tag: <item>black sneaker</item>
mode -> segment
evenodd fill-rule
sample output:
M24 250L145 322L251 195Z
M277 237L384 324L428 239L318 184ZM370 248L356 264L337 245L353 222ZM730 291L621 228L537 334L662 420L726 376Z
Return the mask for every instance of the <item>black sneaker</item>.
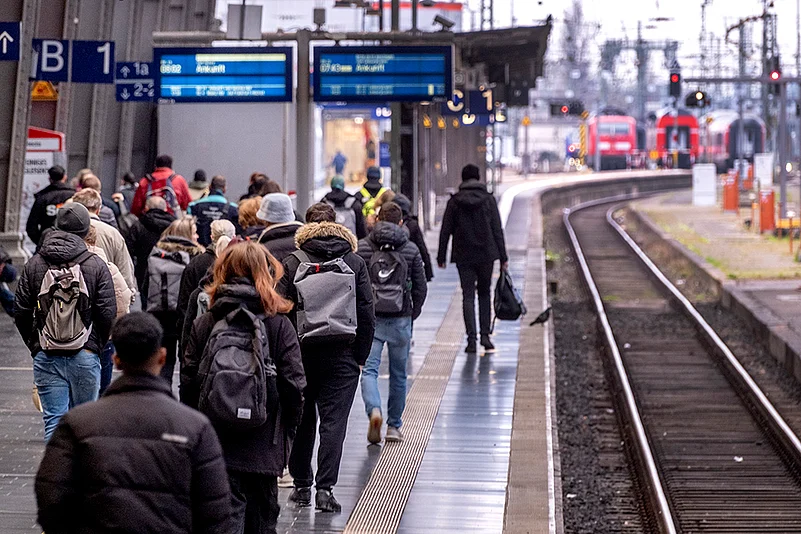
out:
M496 348L495 347L490 338L489 335L482 335L481 338L480 342L483 348L487 351L492 351Z
M315 508L323 512L340 513L341 511L341 506L333 495L331 490L317 489L315 501L316 505Z
M311 505L311 487L295 487L289 497L289 500L296 503L299 507L307 507Z
M477 352L477 344L475 338L471 338L473 339L468 339L467 345L465 351L465 353L474 354Z

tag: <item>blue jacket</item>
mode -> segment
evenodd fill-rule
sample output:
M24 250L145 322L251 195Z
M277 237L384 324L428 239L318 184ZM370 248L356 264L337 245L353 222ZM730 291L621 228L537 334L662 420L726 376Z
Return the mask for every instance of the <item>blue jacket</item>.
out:
M227 200L220 190L210 191L208 196L190 203L187 210L188 214L197 218L198 239L199 243L207 247L211 242L210 226L213 221L221 219L227 219L231 221L237 229L238 234L240 230L238 224L238 210L237 205Z

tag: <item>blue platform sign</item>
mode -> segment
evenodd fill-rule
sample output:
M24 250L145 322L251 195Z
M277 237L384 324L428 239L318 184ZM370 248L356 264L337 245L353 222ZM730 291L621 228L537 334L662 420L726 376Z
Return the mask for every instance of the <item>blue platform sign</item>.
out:
M154 48L154 61L157 67L156 78L156 98L161 103L197 102L201 103L222 102L291 102L293 86L293 49L286 47L217 47L211 48Z
M116 64L115 75L115 94L117 102L150 102L155 101L155 64L150 62L120 62Z
M78 83L114 84L115 45L113 41L72 41L72 76L70 81Z
M390 143L381 141L379 148L379 166L386 168L391 167L391 162Z
M314 47L314 100L321 102L331 101L354 102L407 102L444 101L452 95L453 76L452 59L452 48L448 46L378 46L358 47L336 46L336 47Z
M154 80L155 74L155 63L151 62L116 62L116 75L115 73L116 83L120 83L126 80Z
M20 54L20 22L0 22L0 61L18 61Z
M31 75L31 80L40 80L56 82L67 82L69 79L69 41L65 40L41 39L32 39L33 59L33 67Z

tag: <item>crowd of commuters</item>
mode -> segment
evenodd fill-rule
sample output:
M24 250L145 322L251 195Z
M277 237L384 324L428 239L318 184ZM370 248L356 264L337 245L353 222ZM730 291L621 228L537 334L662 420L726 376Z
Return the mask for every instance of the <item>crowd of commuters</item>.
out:
M263 174L253 173L247 192L237 204L228 200L226 178L197 171L191 184L172 169L172 157L158 156L154 171L139 180L128 173L108 200L97 177L85 168L69 183L63 167L50 168L50 185L38 193L26 227L38 250L22 271L13 305L14 320L33 357L35 394L43 415L47 448L36 479L39 520L46 532L152 532L275 533L279 511L278 486L293 486L289 501L325 512L342 511L333 491L337 483L350 410L360 381L370 444L402 441L408 363L415 319L420 316L434 272L410 199L382 185L380 169L370 168L362 191L352 196L339 173L332 179L330 192L301 217L294 210L291 198ZM489 349L489 286L494 260L507 261L498 210L474 166L463 170L463 184L446 207L437 262L443 268L450 238L462 285L468 352L476 352L476 336ZM379 368L385 346L389 365L389 398L383 404L378 386ZM173 397L172 380L179 372L178 401ZM475 326L475 293L478 297L480 331ZM122 374L112 382L112 362ZM131 312L131 303L138 302L143 312Z

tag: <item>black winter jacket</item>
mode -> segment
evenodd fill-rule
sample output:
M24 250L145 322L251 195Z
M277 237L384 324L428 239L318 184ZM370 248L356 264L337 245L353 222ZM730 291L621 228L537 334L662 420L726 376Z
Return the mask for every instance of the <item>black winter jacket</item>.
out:
M503 262L508 261L500 217L495 198L487 192L485 184L474 179L461 184L457 193L448 201L441 228L438 253L438 263L445 264L449 239L453 236L451 262L459 264L473 264L490 263L499 259Z
M322 262L341 257L354 272L356 280L357 314L357 328L355 341L347 344L326 344L321 347L303 347L304 357L311 361L315 357L353 357L359 365L364 365L370 352L375 329L375 318L372 295L372 288L367 267L362 258L357 255L357 240L349 230L335 223L310 223L298 230L295 237L297 248L307 253L312 260ZM294 285L294 279L300 262L295 255L289 255L283 262L285 273L276 288L279 293L294 303L298 300L297 291ZM293 324L297 328L296 315L294 310L288 314Z
M280 476L288 462L291 445L302 413L303 403L303 392L306 382L297 335L286 315L263 318L266 327L270 354L276 366L280 408L274 411L264 425L249 431L233 431L223 428L217 428L227 467L231 470L275 476ZM224 286L210 310L194 322L181 369L181 401L193 407L197 406L201 382L197 374L203 354L215 323L228 313L242 306L257 314L264 314L260 298L251 282L243 280L236 284Z
M243 229L240 235L241 238L248 241L257 241L264 231L265 227L261 225L251 226Z
M64 202L75 194L75 189L64 183L52 183L41 190L34 195L35 200L26 223L26 232L29 238L38 246L43 232L54 225L57 210Z
M192 293L198 288L201 282L213 266L216 259L216 254L213 247L209 246L205 252L192 258L182 274L177 304L177 327L179 331L183 330L184 323Z
M407 267L408 280L411 284L410 299L407 299L402 312L393 316L405 317L410 316L414 319L418 319L427 295L427 284L423 262L417 246L409 240L409 236L406 230L402 227L389 222L379 221L375 226L368 237L359 241L358 253L364 260L368 267L375 252L385 246L397 251L406 263Z
M343 207L348 199L353 198L355 201L352 206L352 210L354 211L356 227L356 237L361 240L367 236L367 228L365 219L363 214L361 198L350 194L343 190L337 189L333 189L322 198L321 202L330 203L337 207Z
M17 287L14 310L14 319L18 330L33 356L41 350L37 325L44 321L43 317L37 318L38 296L44 277L50 265L64 265L74 260L88 249L83 240L75 235L51 228L43 238L40 250L25 266ZM98 355L108 340L110 331L117 309L113 280L106 262L96 255L92 255L80 265L87 287L90 305L80 313L85 324L92 323L92 331L84 348Z
M135 275L141 295L147 275L147 260L153 248L159 240L163 231L176 219L173 215L163 210L147 210L132 227L125 240L131 256L135 264Z
M234 532L231 522L231 500L229 484L220 444L210 423L205 416L175 401L166 382L160 377L143 373L124 375L113 382L99 401L81 405L69 411L62 419L47 447L37 475L35 486L38 506L38 521L48 534L71 533L224 533Z
M403 226L409 231L409 239L417 246L422 258L425 270L426 280L429 281L433 280L434 276L433 268L430 255L425 241L425 237L416 218L410 216L404 217Z
M264 245L277 260L281 262L296 250L295 235L299 228L303 225L297 221L293 221L288 223L280 224L269 227L259 237L258 242Z

